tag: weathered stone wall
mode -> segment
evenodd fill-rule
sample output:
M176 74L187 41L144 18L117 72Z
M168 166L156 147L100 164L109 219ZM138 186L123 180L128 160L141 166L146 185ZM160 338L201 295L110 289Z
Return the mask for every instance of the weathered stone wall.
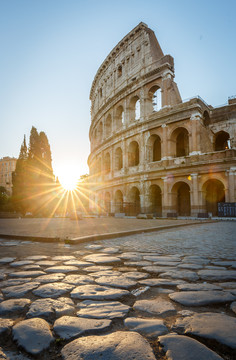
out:
M182 102L174 77L174 63L171 55L164 55L154 33L145 24L141 23L118 43L101 65L94 79L90 93L92 118L90 130L91 152L88 162L94 181L94 193L91 197L91 206L102 212L122 212L133 214L140 212L151 212L158 216L175 215L195 215L208 212L216 213L216 206L219 201L235 201L235 128L235 103L216 109L209 106L200 98L194 98L186 102Z

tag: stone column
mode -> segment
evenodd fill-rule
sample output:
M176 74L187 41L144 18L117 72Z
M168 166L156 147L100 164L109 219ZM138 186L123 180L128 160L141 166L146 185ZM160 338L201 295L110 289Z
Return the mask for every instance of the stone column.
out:
M162 127L162 135L161 152L162 156L161 160L168 160L172 158L172 156L170 156L170 149L168 135L168 128L166 124L163 124Z
M197 155L201 154L200 147L200 124L201 114L198 112L196 112L192 114L190 118L191 124L191 141L189 141L189 155Z
M171 96L170 91L174 76L174 73L170 70L168 70L164 72L162 76L162 84L161 88L162 98L162 108L164 107L171 106Z
M236 202L235 190L236 184L236 167L231 167L229 172L228 175L228 181L229 197L229 202Z
M191 176L192 184L192 189L190 194L191 196L191 216L198 216L199 208L199 202L198 185L198 174L196 173L189 175Z
M170 179L167 175L166 177L163 177L162 179L164 182L164 184L162 196L162 213L163 217L166 217L168 213L173 212L172 210L171 201L171 194L169 193L170 189L170 185L169 183Z

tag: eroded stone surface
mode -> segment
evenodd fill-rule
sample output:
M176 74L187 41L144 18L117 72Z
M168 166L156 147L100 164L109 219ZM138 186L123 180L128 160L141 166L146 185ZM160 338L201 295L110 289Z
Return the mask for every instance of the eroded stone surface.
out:
M92 254L84 257L85 260L89 262L92 262L98 264L115 263L119 263L121 261L120 258L113 256L108 255L110 254Z
M113 301L107 302L86 300L81 303L78 304L80 310L77 312L78 316L82 317L91 318L108 319L119 318L123 318L128 312L130 308L130 307L121 303L117 301Z
M3 315L17 312L22 311L28 308L28 307L31 303L32 302L28 299L9 299L11 300L6 300L0 303L0 315Z
M103 276L95 279L96 283L100 284L101 285L114 287L119 288L128 289L135 286L137 283L137 282L124 276Z
M117 331L111 334L106 335L102 336L90 336L77 339L66 345L62 350L62 355L64 360L82 360L86 359L101 360L108 360L112 359L123 360L132 360L130 359L141 360L147 359L150 360L156 360L152 349L148 342L138 333L134 332Z
M236 315L236 301L232 303L230 307L230 308Z
M199 271L198 272L199 277L204 280L217 281L223 281L232 280L236 280L236 270L201 270Z
M11 298L13 297L18 298L22 297L28 293L30 291L31 291L39 286L39 282L28 282L19 285L7 287L2 289L2 291L5 297L7 298Z
M16 324L13 328L13 339L30 354L37 355L43 351L43 350L48 348L53 340L54 340L48 323L44 320L40 318L33 318L35 319L30 319L22 321Z
M21 261L13 262L9 265L11 266L14 267L22 266L26 265L33 264L33 261L29 260L19 260Z
M108 287L96 285L82 285L84 286L79 286L74 289L71 293L71 297L74 298L78 299L105 300L114 300L119 299L130 294L128 290L119 289Z
M9 276L13 277L22 278L26 277L27 278L34 277L42 275L43 275L47 274L43 271L36 270L34 271L20 271L12 273L9 274Z
M70 291L74 288L74 285L58 282L53 282L55 283L46 284L39 286L37 289L33 290L33 293L37 296L39 296L45 298L50 297L55 298L64 294Z
M208 290L210 291L186 291L176 292L169 294L170 299L179 303L186 306L200 306L219 303L231 302L231 301L235 300L235 296L228 292L220 291L212 291Z
M46 268L45 271L49 273L66 273L78 271L78 267L66 265L62 265L64 266L54 266Z
M97 333L104 330L108 329L111 323L111 321L110 320L102 319L93 319L81 318L69 316L64 316L59 319L55 321L53 329L54 329L55 333L64 339L68 339L72 338L76 336L83 335L90 333Z
M182 318L177 319L175 325L172 329L179 331L179 332L198 336L198 337L208 339L214 340L221 344L225 345L231 348L236 349L236 318L224 314L218 313L213 313L209 312L207 313L195 313L193 316Z
M74 303L71 299L62 297L61 297L57 299L45 298L47 299L39 299L33 302L30 306L29 310L26 315L30 318L35 317L39 317L41 316L45 318L55 315L58 317L60 316L72 314L75 310Z
M91 276L87 275L68 275L64 278L63 282L75 285L82 285L95 282L94 281L94 280Z
M164 325L163 320L159 319L142 318L138 318L130 317L131 318L126 318L124 321L125 326L129 328L130 330L139 332L140 333L146 336L151 337L155 337L168 333L168 328Z
M162 315L169 312L174 312L176 311L174 305L170 302L166 300L161 299L157 297L157 298L150 300L139 300L134 303L134 309L137 310L144 312L147 312L153 314L157 314Z
M66 274L60 273L51 273L53 274L44 275L40 276L35 279L35 281L38 281L40 283L50 283L59 281L63 279L64 279L65 275Z
M166 353L167 360L224 360L220 356L199 342L186 336L179 335L173 334L169 334L167 335L161 336L157 339L163 347Z
M0 264L4 264L9 263L15 260L15 258L13 257L5 257L0 259Z
M175 270L168 271L162 274L161 276L164 278L180 279L191 281L196 281L199 279L198 275L194 272L186 270L179 270L175 269Z
M221 290L223 289L219 286L213 284L205 283L195 283L191 284L183 284L177 285L177 288L182 291L196 291L213 290Z
M158 278L150 278L152 279L148 279L140 280L139 282L140 284L150 286L174 286L185 283L185 281L181 280L164 279Z

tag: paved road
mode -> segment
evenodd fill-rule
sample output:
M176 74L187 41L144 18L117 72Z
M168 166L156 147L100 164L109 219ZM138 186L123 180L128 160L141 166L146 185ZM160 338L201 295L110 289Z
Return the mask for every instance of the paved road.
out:
M140 359L157 360L187 358L191 352L191 360L198 360L201 352L201 360L234 360L236 356L236 222L220 222L216 223L190 226L161 232L135 235L126 237L75 245L33 242L0 239L0 359L21 360L34 360L35 356L41 360L73 360L82 359L105 360L115 358L119 360ZM169 335L174 331L177 335Z

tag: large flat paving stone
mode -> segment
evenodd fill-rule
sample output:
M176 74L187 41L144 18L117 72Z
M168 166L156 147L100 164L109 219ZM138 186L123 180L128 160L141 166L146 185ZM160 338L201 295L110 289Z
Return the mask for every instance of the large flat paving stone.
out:
M117 318L121 318L125 317L130 309L130 307L121 303L122 302L114 301L107 301L105 302L99 301L86 300L78 304L79 310L77 313L78 316L88 318L109 319Z
M94 281L94 280L91 276L87 275L67 275L63 280L63 282L75 285L83 285L87 284L95 282Z
M22 321L16 324L13 328L13 338L17 343L20 346L24 348L26 352L31 353L29 354L37 355L50 346L54 339L50 330L49 324L44 320L40 318L33 318L35 319L30 319Z
M84 260L90 262L98 264L114 263L118 263L121 262L120 258L113 256L108 255L110 254L92 254L84 257Z
M77 336L81 336L87 334L95 333L96 334L109 328L111 324L111 320L103 319L93 319L81 318L70 316L63 316L56 320L53 328L55 333L64 339L70 339Z
M169 294L170 299L183 305L188 306L200 306L212 304L231 302L236 298L235 296L228 292L222 291L218 291L210 290L208 291L186 291L176 292Z
M225 281L236 280L236 270L199 270L198 273L199 277L204 280L217 281Z
M60 273L53 273L51 274L43 275L36 278L35 277L35 281L38 281L40 283L48 283L57 282L64 279L65 275L66 274Z
M176 312L176 310L173 304L171 302L162 299L158 297L157 298L149 300L138 300L134 303L133 307L136 311L137 310L144 312L149 312L147 313L162 315L171 312Z
M0 360L31 360L28 356L24 355L18 351L11 351L3 350L1 347L0 350Z
M198 270L202 269L203 266L199 264L194 264L186 263L182 263L184 264L179 264L177 267L181 269L187 269L194 270Z
M121 276L122 274L121 272L117 270L114 270L110 269L112 270L107 270L95 272L90 273L90 277L91 276L95 278L98 278L108 276L108 277L115 276Z
M103 271L112 270L112 266L106 266L98 265L95 265L88 267L82 270L92 273L93 272L98 272Z
M0 336L6 334L6 333L10 333L12 327L14 323L14 321L10 319L4 319L0 318ZM1 356L0 358L1 360Z
M168 271L160 275L164 278L181 279L191 281L196 281L200 278L199 277L195 272L186 270L180 270L176 269L174 270Z
M205 257L197 255L192 255L188 256L185 256L183 260L182 261L182 262L189 263L194 263L198 264L205 265L211 262L210 261L210 260Z
M30 278L31 277L36 277L41 275L45 275L47 274L43 271L37 270L33 271L20 271L14 272L9 274L10 277L22 278L26 277Z
M138 261L142 259L142 255L138 254L140 253L130 252L125 252L120 255L119 256L121 259L126 260Z
M57 262L59 261L45 260L41 260L35 263L40 266L48 266L46 267L54 266L59 263Z
M93 266L94 264L90 262L74 259L75 260L71 260L64 262L64 265L68 266L67 265L71 266L84 267Z
M96 285L82 285L84 286L79 286L74 289L71 293L71 297L76 299L91 300L114 300L119 299L130 294L129 291L122 289L113 288L104 286Z
M230 308L236 315L236 301L232 303L230 307Z
M23 311L27 309L31 303L31 300L27 299L9 299L11 300L6 300L0 303L0 315L11 314L12 314Z
M14 267L23 266L31 264L33 264L33 261L31 260L19 260L21 261L16 261L11 263L10 266Z
M72 256L68 255L60 255L52 257L52 259L50 260L57 261L67 261L71 260L76 259L75 256L71 255Z
M146 278L150 275L148 274L143 272L135 271L129 271L125 273L124 272L123 276L128 278L138 280Z
M128 278L124 276L101 276L103 277L96 278L95 281L97 283L100 285L109 286L117 288L128 289L135 286L137 283L137 281Z
M62 355L64 360L112 360L110 359L119 360L157 360L150 345L140 334L133 332L118 331L111 334L100 336L89 336L77 339L66 345L62 350Z
M173 334L169 334L167 335L161 336L157 339L161 345L166 353L167 360L224 360L220 356L196 340L185 336Z
M75 307L74 302L69 298L59 297L61 298L55 299L50 298L42 299L38 299L31 304L29 310L26 315L29 318L36 317L40 317L47 318L55 315L57 317L65 315L70 315L74 313Z
M2 257L4 258L0 258L0 264L5 264L13 262L15 259L15 257Z
M126 318L124 321L124 325L130 329L130 330L135 331L142 334L143 335L152 338L168 333L168 328L164 325L163 320L159 319L141 318L129 317L131 318Z
M2 291L5 297L8 298L19 298L24 296L29 292L38 287L41 284L38 282L29 282L18 285L7 287L2 289Z
M50 298L55 298L62 295L70 291L74 288L74 285L70 284L62 283L58 282L54 282L54 283L45 284L38 287L37 289L33 290L33 293L37 296L39 296L45 298L52 297Z
M186 282L183 280L164 279L160 278L153 278L149 279L144 279L139 281L139 284L143 285L152 286L158 286L156 287L163 286L175 286L180 284L184 284Z
M214 284L204 283L195 283L191 284L183 284L177 285L177 288L182 291L199 291L216 290L222 290L222 288L221 287Z
M115 254L119 252L121 250L117 247L109 247L105 248L100 250L100 251L108 254Z
M54 266L46 268L45 271L48 273L66 273L78 271L78 267L66 265L62 265L60 266Z
M165 266L151 265L149 266L145 266L141 269L143 269L143 271L148 271L146 272L158 274L164 273L168 271L172 271L176 268L172 266L173 267Z
M29 278L12 278L14 279L9 279L5 280L0 283L0 287L7 287L19 285L24 283L29 282L33 279ZM37 281L36 278L35 280Z
M224 314L207 312L208 313L196 313L192 316L188 316L183 318L178 318L173 328L175 330L179 332L187 334L194 335L201 338L207 339L214 340L219 343L227 346L233 349L236 349L236 318Z

